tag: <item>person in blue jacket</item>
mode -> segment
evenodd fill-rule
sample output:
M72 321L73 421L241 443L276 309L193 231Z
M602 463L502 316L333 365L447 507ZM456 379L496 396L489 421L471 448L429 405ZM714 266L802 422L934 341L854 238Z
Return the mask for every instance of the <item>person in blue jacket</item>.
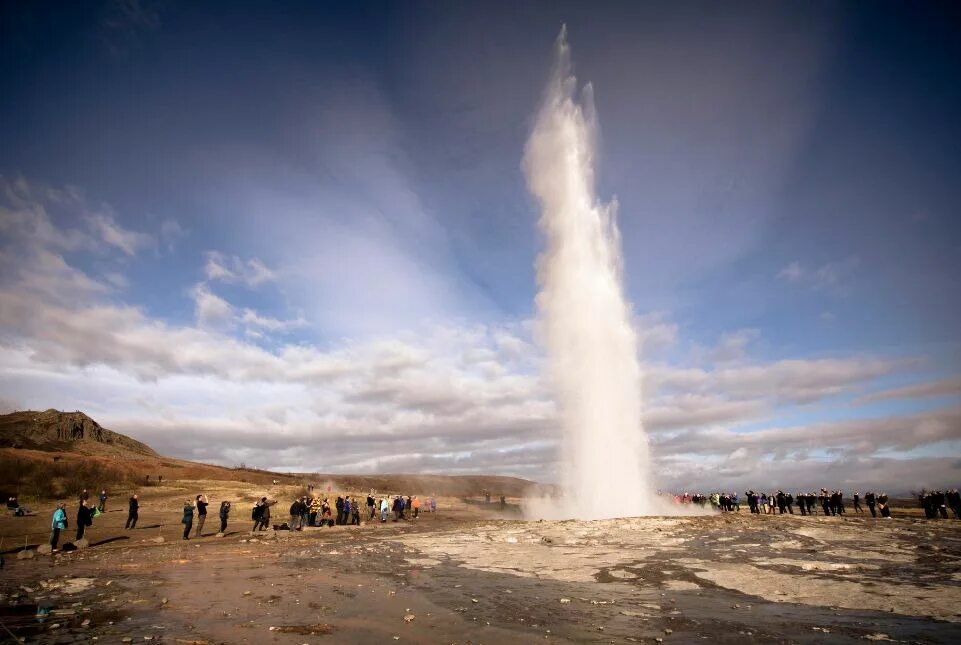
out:
M193 521L194 506L191 500L186 500L184 504L182 524L184 525L183 540L188 540L190 532L192 527Z
M53 551L57 551L61 530L67 529L67 523L66 506L65 502L59 502L56 509L53 514L52 521L52 532L50 544Z

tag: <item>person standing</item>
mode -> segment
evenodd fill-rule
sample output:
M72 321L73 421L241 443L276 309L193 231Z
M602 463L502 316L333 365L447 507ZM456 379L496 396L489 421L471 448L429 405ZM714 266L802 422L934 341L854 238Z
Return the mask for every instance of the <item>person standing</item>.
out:
M437 503L435 497L432 496L430 499L430 504L431 514L436 513Z
M189 535L192 527L193 521L194 505L189 499L184 502L182 524L184 525L183 536L183 540L189 540Z
M321 526L325 525L329 528L333 526L332 514L328 498L324 498L321 504Z
M872 517L877 517L875 508L876 504L876 497L874 491L870 491L865 494L865 502Z
M860 505L860 495L859 491L855 491L853 495L853 507L856 513L863 513L863 510Z
M207 514L207 509L209 502L205 494L201 494L196 496L195 504L197 511L197 525L195 533L195 537L199 538L202 537L202 530L204 526Z
M277 502L274 500L268 500L267 497L262 497L262 510L260 524L260 530L266 530L270 524L271 518L271 514L270 507Z
M956 519L961 519L961 493L956 489L952 489L947 496L948 505L949 505Z
M67 528L67 523L66 506L65 502L59 502L56 509L53 514L52 521L52 531L50 543L52 551L57 551L59 543L60 532Z
M299 499L295 499L291 506L289 511L290 515L290 520L289 527L291 531L298 530L301 517L301 502Z
M226 531L229 514L231 507L231 503L228 501L222 501L219 511L220 527L219 533L224 534Z
M125 526L125 530L135 528L138 518L139 505L138 496L135 494L129 498L128 515Z
M375 515L375 500L373 496L369 494L367 497L368 521L372 521Z
M75 541L83 539L87 526L92 525L92 509L88 507L86 501L81 501L78 507L77 520L77 529Z
M308 520L308 525L314 527L312 526L317 526L317 518L321 508L321 501L319 497L315 497L310 501Z
M419 498L415 496L412 500L413 514L413 518L416 519L418 518L420 506L420 502Z
M390 510L390 506L387 497L381 498L380 508L381 522L384 523L387 521L388 515Z
M877 497L877 503L878 509L882 518L890 519L891 517L890 509L888 505L888 497L884 492Z
M252 531L256 531L260 528L264 511L264 503L267 498L263 498L256 503L252 510L251 519L255 522Z
M102 490L99 496L99 500L98 509L100 513L106 513L106 504L108 496L105 490Z
M300 525L301 529L308 524L309 513L310 505L310 501L306 496L302 496L300 503Z

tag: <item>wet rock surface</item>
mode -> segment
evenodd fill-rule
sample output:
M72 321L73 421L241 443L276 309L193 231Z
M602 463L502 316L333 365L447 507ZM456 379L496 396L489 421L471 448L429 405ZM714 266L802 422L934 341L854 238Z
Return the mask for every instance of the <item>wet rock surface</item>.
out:
M485 521L430 518L369 529L344 528L288 533L282 541L247 534L177 543L108 545L8 564L0 589L3 622L16 636L34 642L146 642L326 642L505 643L528 642L852 642L856 641L959 642L961 631L961 522L885 521L839 518L756 517L738 516L627 519L598 522Z

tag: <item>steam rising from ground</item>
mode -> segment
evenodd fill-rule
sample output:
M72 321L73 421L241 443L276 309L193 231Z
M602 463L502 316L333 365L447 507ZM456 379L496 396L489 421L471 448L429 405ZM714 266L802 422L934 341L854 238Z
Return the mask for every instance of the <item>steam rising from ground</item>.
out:
M548 353L548 369L563 428L564 497L529 510L540 517L574 517L595 519L655 513L657 504L648 482L648 447L641 420L641 374L638 358L638 342L630 307L623 294L621 243L616 221L616 201L601 203L595 193L595 155L597 128L591 84L587 84L576 98L577 82L572 75L565 27L556 41L556 62L532 133L527 143L523 163L530 190L543 207L539 223L547 244L537 263L539 330Z

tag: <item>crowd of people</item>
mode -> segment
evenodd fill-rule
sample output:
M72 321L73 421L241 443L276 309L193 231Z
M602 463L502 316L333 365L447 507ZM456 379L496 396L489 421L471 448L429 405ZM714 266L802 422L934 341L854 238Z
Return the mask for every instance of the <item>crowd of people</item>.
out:
M284 530L301 530L305 527L316 527L361 524L363 518L369 523L378 518L383 524L393 516L394 522L418 518L421 511L433 513L438 509L436 499L432 496L422 502L417 496L382 496L376 499L372 493L362 501L360 497L337 496L332 506L328 497L304 495L294 500L289 509L289 520L272 528ZM779 490L769 493L747 490L743 495L752 514L794 514L796 506L800 515L840 516L849 512L843 491L822 489L818 492L786 492ZM949 509L956 519L961 519L961 493L956 489L923 491L917 497L927 519L948 518ZM721 512L739 512L742 508L739 493L715 492L708 495L686 493L673 495L674 503L707 506ZM184 540L202 537L210 502L204 493L184 502L182 519ZM76 518L76 541L82 540L88 527L93 526L93 520L106 511L108 493L103 489L93 505L86 489L79 494ZM864 514L863 502L872 517L891 518L888 494L869 491L862 496L857 490L851 497L851 513ZM264 531L271 527L271 509L278 501L262 497L252 508L253 531ZM59 502L52 515L50 548L56 552L62 533L69 528L66 502ZM136 493L129 498L125 530L135 529L139 518L140 502ZM219 533L226 533L232 503L225 499L219 506ZM7 507L24 513L15 497L9 497Z
M840 490L831 491L823 488L818 492L802 492L792 493L779 490L770 493L748 490L743 495L752 514L794 514L796 506L800 515L816 515L833 516L844 515L847 511L844 493ZM705 508L709 503L713 509L723 512L739 512L741 509L739 493L716 492L706 496L699 493L692 494L674 495L674 502L678 504L695 504ZM864 493L863 501L872 517L891 518L888 494L871 492ZM935 500L940 500L942 504L940 509L941 516L947 518L945 503L954 510L955 517L961 519L961 497L954 490L954 496L950 497L951 493L934 496L934 501L929 500L930 508L936 508ZM858 515L865 512L861 504L862 497L860 492L853 492L851 510ZM934 513L927 516L934 517Z
M919 504L924 511L927 519L948 518L948 509L950 509L956 519L961 519L961 493L956 489L945 491L938 490L932 491L922 491L918 496Z
M289 521L271 526L271 509L278 501L263 497L254 504L251 513L254 531L263 531L269 528L284 530L301 530L305 527L317 527L341 525L360 525L363 517L369 522L379 518L381 522L387 522L393 514L393 521L417 519L422 511L432 513L437 512L437 502L433 495L422 502L417 496L384 496L377 499L372 494L367 496L365 505L359 497L337 496L332 506L327 497L303 496L294 500L289 511ZM209 499L205 494L199 494L185 501L182 510L183 540L202 537L208 513ZM93 525L93 520L106 511L107 493L102 490L96 504L91 503L88 491L84 489L78 496L75 541L82 540L87 529ZM63 534L70 526L66 502L59 502L52 515L50 545L52 551L57 551ZM136 493L128 498L128 512L124 530L134 530L139 519L140 501ZM233 502L225 500L220 503L218 514L220 535L226 532ZM21 508L12 496L8 502L8 507Z
M376 499L371 493L363 503L359 497L337 496L332 507L328 498L317 496L303 496L293 501L289 510L289 522L278 527L293 530L301 530L306 527L345 525L360 525L363 517L369 522L379 517L381 522L387 522L392 513L395 521L418 518L422 505L421 500L416 496L387 496ZM253 506L251 518L254 522L254 530L265 530L270 524L270 508L275 502L264 497ZM423 504L425 512L436 512L437 506L435 497L429 497Z

